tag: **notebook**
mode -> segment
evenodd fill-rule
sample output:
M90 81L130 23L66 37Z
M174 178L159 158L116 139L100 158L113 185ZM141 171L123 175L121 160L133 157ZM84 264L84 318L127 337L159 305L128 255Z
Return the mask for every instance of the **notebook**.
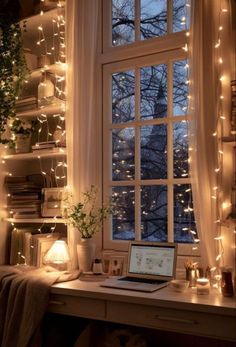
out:
M103 287L107 287L147 292L152 292L164 287L175 277L177 253L177 243L157 242L131 241L129 247L128 257L127 276L118 278L110 278L99 284Z

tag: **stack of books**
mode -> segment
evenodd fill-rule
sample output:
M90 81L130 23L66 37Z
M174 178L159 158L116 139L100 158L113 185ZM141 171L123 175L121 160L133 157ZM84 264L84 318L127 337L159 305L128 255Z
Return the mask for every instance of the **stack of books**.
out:
M32 181L29 181L26 176L6 176L5 179L5 186L7 191L9 195L8 203L7 207L10 215L13 218L19 219L30 218L39 218L41 215L41 188L43 188Z
M32 145L32 151L35 151L47 149L48 150L53 149L57 147L57 145L56 141L47 141L43 142L38 142L34 145Z
M33 110L31 109L37 108L37 98L33 96L31 97L25 98L17 100L16 105L16 112L18 113L23 112L29 110Z
M11 233L10 261L10 265L21 264L25 264L40 267L44 265L43 259L47 252L53 244L59 237L59 233L38 233L38 229L18 227L13 229Z

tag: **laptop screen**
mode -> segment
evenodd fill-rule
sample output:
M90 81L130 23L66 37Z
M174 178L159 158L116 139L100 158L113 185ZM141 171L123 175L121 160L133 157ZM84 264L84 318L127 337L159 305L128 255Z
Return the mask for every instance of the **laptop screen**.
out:
M175 274L176 252L176 243L165 243L131 242L129 252L128 275L136 275L139 277L154 277L169 278L173 278Z

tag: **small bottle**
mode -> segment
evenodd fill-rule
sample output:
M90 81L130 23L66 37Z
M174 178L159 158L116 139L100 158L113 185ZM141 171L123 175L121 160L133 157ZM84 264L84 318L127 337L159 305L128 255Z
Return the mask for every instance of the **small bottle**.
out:
M228 297L232 297L234 294L232 278L232 269L230 268L222 267L221 272L222 272L221 287L221 291L223 296Z
M98 275L102 274L103 272L101 259L96 258L94 261L93 268L93 274Z

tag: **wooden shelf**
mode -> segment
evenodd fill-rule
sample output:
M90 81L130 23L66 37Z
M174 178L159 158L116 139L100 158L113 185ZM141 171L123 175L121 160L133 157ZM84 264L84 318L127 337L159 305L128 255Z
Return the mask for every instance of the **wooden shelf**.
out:
M48 223L67 224L67 219L59 218L47 218L43 217L45 218L35 218L29 219L31 218L18 219L12 218L8 218L5 220L11 223L31 223L29 224L38 223Z
M26 117L30 118L31 116L32 118L42 115L40 114L45 114L49 116L53 116L52 115L65 112L65 103L64 101L60 101L44 107L32 109L17 113L17 116L20 117Z
M66 156L66 148L62 147L64 148L56 148L43 150L43 149L28 153L24 153L14 154L4 155L3 158L5 160L23 160L21 159L28 160L37 159L41 158L45 158L61 156Z

